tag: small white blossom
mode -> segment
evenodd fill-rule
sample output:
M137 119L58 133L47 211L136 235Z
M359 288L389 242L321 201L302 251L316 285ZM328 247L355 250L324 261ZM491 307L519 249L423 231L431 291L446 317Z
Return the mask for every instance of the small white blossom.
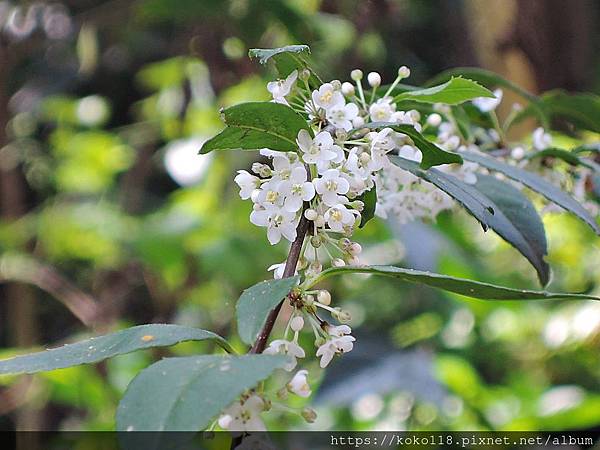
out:
M313 102L317 107L325 109L326 111L333 107L343 105L345 101L343 96L341 92L334 89L334 86L330 83L324 83L319 89L312 92L312 98Z
M248 172L244 170L239 170L238 173L234 179L235 183L240 187L240 192L239 194L242 199L249 199L255 189L257 189L260 185L260 179L257 177L252 175Z
M279 80L267 83L267 90L272 94L274 102L283 104L288 105L288 101L284 98L290 93L292 88L298 77L298 71L294 70L285 80Z
M327 162L333 160L338 156L334 148L335 147L331 134L325 131L318 133L313 140L307 130L301 130L298 135L297 142L300 149L303 153L302 157L303 161L309 164L316 164L322 162Z
M252 395L245 400L237 401L225 410L218 420L218 423L221 428L232 431L244 432L253 431L266 431L265 425L260 417L261 412L265 411L265 404L263 399L257 395Z
M327 331L331 338L321 345L317 351L316 356L321 357L320 364L320 368L326 368L336 354L341 354L350 352L353 348L354 337L350 336L351 330L349 326L345 325L339 326L329 326Z
M276 244L280 241L282 236L291 242L295 240L297 232L296 231L295 214L276 207L271 207L269 208L254 210L250 216L250 221L255 225L263 227L267 227L267 236L269 241L272 245Z
M327 112L327 118L330 123L339 128L341 128L347 131L351 130L353 127L352 121L358 116L359 110L357 105L353 103L344 104L334 106L330 108Z
M546 133L542 127L538 127L533 133L532 137L533 145L534 149L539 150L543 150L551 146L552 142L552 138L550 134Z
M308 372L307 370L299 370L292 379L287 385L288 390L293 393L301 397L308 398L311 394L311 390L307 380Z
M348 210L344 205L339 204L332 207L327 210L324 217L327 224L331 230L337 232L343 232L345 227L351 227L354 223L356 219L353 213Z
M273 355L277 354L281 354L291 356L290 361L284 366L284 370L288 371L292 371L296 367L297 363L296 358L305 358L305 352L303 348L299 346L296 340L290 341L282 339L278 339L271 342L269 346L265 349L263 353Z
M301 209L304 201L309 201L315 196L315 188L313 184L307 180L307 173L304 167L297 167L292 172L288 180L281 182L278 187L279 191L285 198L283 206L286 211L291 212L295 212Z
M495 110L500 103L502 99L503 95L503 91L501 89L497 89L493 91L494 97L480 97L472 100L473 105L477 107L480 111L485 112L489 112Z
M391 120L391 117L395 110L395 104L392 103L392 99L388 97L378 100L370 106L369 110L369 114L372 121L377 122L386 122Z
M324 204L328 206L333 206L346 201L341 195L346 194L349 190L349 184L347 180L340 175L340 171L336 169L331 169L324 172L321 177L313 180L314 185L317 193L321 195Z

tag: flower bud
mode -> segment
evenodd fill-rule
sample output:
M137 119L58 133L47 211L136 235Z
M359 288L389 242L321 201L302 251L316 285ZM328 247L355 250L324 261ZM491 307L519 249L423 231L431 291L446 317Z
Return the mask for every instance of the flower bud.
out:
M367 80L370 86L375 88L380 86L381 84L381 77L379 73L375 72L370 72L367 77Z
M341 323L345 324L350 322L351 320L351 315L348 311L339 309L338 311L337 309L336 319Z
M304 409L303 407L301 414L307 423L314 423L317 418L317 414L312 408L306 407Z
M363 78L363 74L362 70L358 69L355 69L351 71L351 79L355 81L358 81L362 79Z
M290 326L293 331L296 332L300 331L304 326L304 319L300 316L297 316L293 317L290 323Z
M321 236L317 235L316 236L312 236L310 240L311 245L315 248L318 248L323 244Z
M408 113L411 119L415 122L416 122L420 121L421 117L421 115L419 111L415 110L410 110Z
M346 96L352 96L355 94L355 90L354 85L348 82L344 82L342 85L341 89L342 93Z
M438 127L441 123L442 122L442 118L439 114L435 113L431 113L427 118L427 124L434 127Z
M333 267L342 267L346 265L344 261L342 259L338 258L333 258L331 262Z
M342 85L340 81L338 80L332 80L330 83L332 86L334 90L341 90Z
M320 262L318 261L313 261L309 266L309 268L307 270L311 276L318 275L322 270L322 266Z
M409 68L406 66L401 66L398 70L398 77L402 79L404 79L410 77L411 72Z
M324 227L325 225L325 220L323 216L319 214L314 221L316 226L320 228Z
M303 302L305 306L311 306L313 305L315 300L314 296L309 294L310 295L307 295L303 298Z
M352 256L345 258L347 265L356 266L360 265L360 261L358 257L356 256Z
M314 221L317 217L318 216L317 212L313 209L307 209L306 211L305 209L304 215L307 220Z
M337 128L335 131L336 138L341 141L345 141L348 137L348 135L347 131L342 128Z
M516 160L521 160L525 155L525 151L522 146L521 148L519 145L519 147L515 147L511 152L511 157L515 159Z
M362 154L361 152L359 159L361 163L363 166L367 165L371 161L371 157L369 153L367 152L363 152Z
M348 247L348 252L353 256L355 256L361 253L362 249L361 245L355 242Z
M352 118L352 123L354 127L354 128L358 128L362 127L365 123L364 119L362 117L358 116L353 119Z
M301 70L298 76L300 80L304 81L308 81L310 77L310 70L306 68L303 68L305 69Z
M317 301L322 304L326 306L327 306L331 304L331 296L329 292L325 290L320 290L317 296Z

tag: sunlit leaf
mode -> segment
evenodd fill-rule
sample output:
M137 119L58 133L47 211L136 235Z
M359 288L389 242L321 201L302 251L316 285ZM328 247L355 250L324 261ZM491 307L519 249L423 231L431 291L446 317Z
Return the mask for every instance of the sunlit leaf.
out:
M403 92L394 98L395 102L400 102L404 100L411 100L426 103L441 103L451 105L456 105L476 98L483 97L495 98L494 94L490 91L476 82L462 77L452 77L450 80L440 85L422 89Z
M191 341L212 340L226 350L231 351L229 344L221 337L209 331L184 326L165 324L150 324L130 328L113 333L62 346L57 348L0 361L0 374L31 373L59 369L84 364L95 363L116 356L153 347L170 346L185 341Z

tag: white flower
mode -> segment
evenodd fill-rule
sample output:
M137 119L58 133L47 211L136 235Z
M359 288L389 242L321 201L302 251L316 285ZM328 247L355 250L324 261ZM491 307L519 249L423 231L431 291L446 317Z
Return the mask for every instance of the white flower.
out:
M249 431L266 431L266 427L260 417L260 413L265 410L265 404L263 399L256 395L252 395L245 400L237 401L225 410L218 420L218 423L221 428L232 431L244 432Z
M343 96L341 92L334 89L333 85L329 83L324 83L319 89L312 92L312 99L314 103L317 107L325 109L326 111L333 107L343 105L345 101Z
M265 349L263 353L272 355L279 354L287 355L291 357L288 363L284 366L284 370L288 371L292 371L296 367L297 363L296 358L305 358L305 353L303 348L299 346L296 340L290 341L283 339L279 339L271 342L269 346Z
M532 136L533 146L536 150L543 150L551 146L552 142L552 138L550 134L546 133L541 126L534 131Z
M352 121L358 116L359 111L357 105L353 103L344 104L334 106L330 108L327 112L327 120L335 126L339 128L342 128L347 131L351 130L353 127Z
M259 188L260 184L260 179L257 177L252 175L248 172L244 170L239 170L238 173L234 179L235 183L240 187L240 192L239 194L242 199L249 199L255 189Z
M314 185L317 193L321 195L324 203L328 206L333 206L341 203L345 203L346 199L337 194L346 194L349 190L349 184L347 180L340 176L340 171L336 169L329 169L323 173L321 177L313 180Z
M288 390L293 393L301 397L305 398L311 396L311 390L307 380L308 372L307 370L299 370L292 379L287 385Z
M316 356L321 357L320 364L320 368L325 368L331 361L336 354L341 354L350 352L353 348L355 337L348 335L351 333L351 329L346 325L342 325L340 326L329 326L327 331L331 338L321 345L317 351Z
M344 205L340 204L332 207L328 209L325 213L324 218L327 224L331 230L336 232L340 232L344 231L344 227L349 227L353 225L355 221L355 217L353 213L348 210Z
M267 83L267 90L272 94L274 102L281 103L287 105L289 104L285 98L290 92L293 86L297 79L298 75L298 71L294 70L285 80L279 80Z
M398 153L401 157L418 162L421 162L422 158L422 155L420 151L415 147L409 145L405 145L400 148Z
M395 110L395 106L392 102L392 99L388 97L379 99L369 107L369 114L373 122L385 122L390 121L391 117Z
M386 154L396 146L396 144L393 138L393 130L390 128L385 128L380 131L368 133L367 138L371 139L371 157L372 161L371 168L376 171L381 169L389 165L389 161L387 158Z
M333 139L330 133L324 131L317 134L314 139L310 137L308 131L303 129L299 133L297 139L297 143L300 149L303 153L302 158L307 164L314 164L326 162L333 160L338 156L334 147L339 147L333 144Z
M476 98L472 100L473 105L477 107L480 111L485 112L489 112L495 110L501 101L503 96L503 92L500 88L493 91L494 98L488 97L482 97Z
M271 179L271 180L263 184L257 194L253 193L253 200L261 206L267 208L275 207L279 208L283 206L284 198L279 189L281 182L276 179Z
M284 209L289 212L295 212L301 209L303 201L309 201L315 196L315 188L313 184L307 180L307 173L305 167L297 167L292 170L289 179L280 183L278 189L281 194L285 197L284 204Z
M267 236L269 241L272 245L276 244L280 241L282 236L291 242L295 241L296 235L296 223L295 225L296 214L284 210L276 207L272 207L264 209L255 209L250 216L250 221L257 226L267 227Z
M298 160L297 154L287 154L282 152L278 152L278 154L273 157L273 168L272 172L273 176L272 180L278 180L280 181L289 179L291 173L294 169L299 167L304 168L303 164ZM297 158L293 161L289 158L291 157Z

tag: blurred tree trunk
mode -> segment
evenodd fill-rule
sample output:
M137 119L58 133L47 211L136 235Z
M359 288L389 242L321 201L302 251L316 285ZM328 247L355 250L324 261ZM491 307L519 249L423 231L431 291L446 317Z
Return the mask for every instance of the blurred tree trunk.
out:
M8 100L9 101L8 83L13 61L9 48L0 44L0 190L0 214L3 222L11 222L20 218L26 211L26 189L25 182L19 170L19 160L8 153L1 150L8 144L7 128L9 120ZM6 325L9 332L10 345L22 347L30 347L38 341L38 332L35 311L35 300L33 291L30 287L22 284L8 283L2 287L7 311ZM16 428L20 430L36 430L41 428L41 417L37 408L26 406L19 409L16 415Z

